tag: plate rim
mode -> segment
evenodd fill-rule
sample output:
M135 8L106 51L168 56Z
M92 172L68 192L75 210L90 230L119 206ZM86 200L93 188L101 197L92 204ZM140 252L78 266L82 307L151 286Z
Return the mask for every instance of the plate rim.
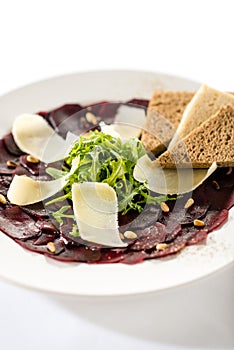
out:
M27 288L43 292L62 295L67 295L85 297L115 297L144 294L149 293L163 292L172 288L177 288L184 285L200 280L220 271L223 269L228 267L233 264L234 260L204 275L205 276L196 277L185 282L182 282L178 284L156 289L143 291L118 292L109 294L101 294L100 292L96 294L95 292L89 294L80 292L75 293L63 292L49 289L41 288L37 286L31 286L19 281L3 276L0 269L0 278L14 284ZM127 74L129 73L134 74L148 74L162 78L173 79L182 81L198 85L199 83L184 77L166 73L148 71L144 70L114 69L108 69L104 70L95 70L83 71L66 74L64 74L33 82L12 90L0 96L0 101L3 98L8 97L20 91L42 84L46 84L49 82L64 79L68 79L75 76L86 75L91 75L95 73L101 74L110 74L114 73ZM146 265L149 262L144 262ZM8 236L7 238L11 240Z
M92 74L97 72L101 74L104 73L110 73L114 72L119 73L134 73L151 74L165 77L170 78L174 78L180 80L189 81L194 83L195 84L200 84L200 82L196 80L192 79L189 78L189 77L171 73L167 72L153 71L139 68L139 69L118 68L114 69L93 69L83 70L66 73L59 74L57 75L53 75L49 77L40 79L38 80L34 80L25 84L21 84L17 87L9 90L0 94L0 99L1 99L11 94L29 87L37 85L41 83L45 83L54 80L58 79L62 79L66 77L71 77L75 75L86 74Z

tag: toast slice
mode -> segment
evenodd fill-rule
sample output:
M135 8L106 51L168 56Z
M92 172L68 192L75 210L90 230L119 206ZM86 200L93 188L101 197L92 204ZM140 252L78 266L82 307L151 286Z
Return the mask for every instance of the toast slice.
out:
M142 135L141 140L145 148L153 153L158 154L165 150L173 136L179 124L182 117L184 111L187 105L191 100L194 95L194 92L184 91L169 91L164 90L160 91L155 91L149 103L148 114L147 112L146 122Z
M167 168L183 167L204 168L208 168L215 161L219 167L223 167L234 166L234 106L227 105L196 128L180 141L175 144L173 148L163 153L155 162L159 162L162 167Z
M185 137L193 130L200 125L211 116L217 112L224 106L230 104L234 109L234 98L233 94L228 93L219 91L209 87L206 85L202 85L187 106L184 111L181 121L175 134L169 145L170 150L175 144L177 142Z

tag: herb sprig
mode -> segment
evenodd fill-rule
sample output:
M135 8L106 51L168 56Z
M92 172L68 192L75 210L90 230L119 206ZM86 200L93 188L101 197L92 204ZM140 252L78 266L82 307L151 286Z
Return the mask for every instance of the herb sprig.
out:
M141 183L134 179L133 172L134 168L139 158L147 153L139 139L133 138L127 141L123 141L119 138L114 137L95 130L86 135L81 135L74 145L68 156L64 161L62 171L57 171L49 170L50 174L55 177L61 176L69 172L74 158L79 157L78 166L75 172L68 178L68 182L64 189L65 195L56 199L61 202L64 199L72 199L72 194L71 189L73 183L90 182L101 182L106 183L112 187L117 193L119 211L124 215L130 210L142 211L146 203L151 204L158 204L169 199L164 195L157 196L151 194L144 183ZM56 214L56 219L61 222L60 213L64 218L64 211L62 207ZM56 202L55 198L52 203Z

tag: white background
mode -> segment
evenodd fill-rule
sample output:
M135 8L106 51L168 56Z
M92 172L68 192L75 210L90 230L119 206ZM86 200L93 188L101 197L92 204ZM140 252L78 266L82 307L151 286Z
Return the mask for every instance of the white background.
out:
M234 20L233 1L204 1L133 0L63 1L42 0L38 1L0 1L0 94L41 79L63 74L87 70L120 68L149 70L175 74L203 82L220 89L234 92ZM234 290L233 269L228 269L195 284L164 293L139 297L98 300L76 299L47 295L25 290L0 282L0 348L5 350L22 349L95 349L100 350L111 349L178 349L195 347L201 349L234 349L234 343L234 302L233 298Z

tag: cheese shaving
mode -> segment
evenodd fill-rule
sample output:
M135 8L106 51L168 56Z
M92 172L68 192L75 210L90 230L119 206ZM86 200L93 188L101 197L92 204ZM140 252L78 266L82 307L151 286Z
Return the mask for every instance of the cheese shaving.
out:
M9 200L12 204L21 205L28 205L42 201L52 196L58 192L67 184L69 176L74 173L77 168L79 160L78 158L75 158L72 165L70 172L64 176L60 178L54 180L48 181L37 181L27 176L21 176L15 175L11 183L8 191L7 196Z
M139 159L134 169L133 175L136 180L140 182L145 184L147 188L154 192L162 194L181 194L193 191L196 188L204 182L217 168L217 166L215 162L211 165L209 169L196 169L190 168L168 169L164 169L155 161L151 161L147 154Z
M47 122L44 118L36 114L20 114L15 120L13 124L12 131L13 136L15 141L17 145L23 152L27 153L40 160L46 163L51 163L63 159L70 149L71 149L73 142L79 137L69 132L67 135L67 139L65 140L54 131L54 130Z
M144 126L146 118L145 117L145 112L143 108L139 108L125 105L121 105L118 109L117 113L115 117L115 122L110 125L101 125L101 129L103 133L105 133L114 137L119 137L124 140L128 140L132 138L138 138L141 134L142 129Z
M84 182L82 183L77 183L72 185L72 193L73 209L81 238L87 241L112 247L125 247L126 245L120 238L120 234L118 228L118 203L116 193L113 188L108 185L109 184L94 182Z

